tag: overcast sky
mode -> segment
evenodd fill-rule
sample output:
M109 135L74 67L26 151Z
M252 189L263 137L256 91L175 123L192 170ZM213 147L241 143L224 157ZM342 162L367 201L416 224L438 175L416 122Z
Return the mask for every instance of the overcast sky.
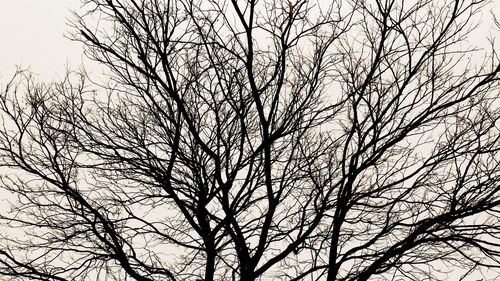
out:
M72 67L78 67L82 60L82 52L81 45L64 38L64 34L68 32L67 18L71 17L70 9L79 8L80 0L0 0L0 81L10 76L16 70L16 65L29 66L32 71L40 75L40 78L45 79L55 78L56 73L62 74L65 65L70 62Z

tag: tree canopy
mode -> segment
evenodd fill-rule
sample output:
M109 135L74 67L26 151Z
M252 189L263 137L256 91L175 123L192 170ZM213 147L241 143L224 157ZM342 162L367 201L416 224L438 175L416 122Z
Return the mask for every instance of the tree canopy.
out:
M105 79L94 79L86 70L70 71L58 82L40 83L27 71L20 71L0 90L0 164L5 172L1 179L2 194L12 194L9 212L0 213L0 276L17 280L431 280L459 279L481 273L486 278L500 278L500 109L499 82L500 62L493 37L490 48L476 46L473 37L489 3L481 0L419 1L373 0L317 1L238 0L82 0L83 5L71 21L71 38L85 45L85 55L106 68Z

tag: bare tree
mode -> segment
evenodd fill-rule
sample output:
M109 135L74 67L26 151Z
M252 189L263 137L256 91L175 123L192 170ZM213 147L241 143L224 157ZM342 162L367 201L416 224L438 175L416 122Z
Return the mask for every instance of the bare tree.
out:
M240 1L192 0L86 0L73 21L73 39L85 43L87 56L107 67L106 82L92 81L84 71L70 72L59 82L40 84L26 71L19 71L2 91L0 105L3 126L0 132L0 157L6 172L1 187L16 197L9 212L1 213L0 274L14 280L436 280L463 278L488 269L491 279L500 265L500 136L499 59L491 39L492 50L477 49L469 41L486 1L439 1L356 0L332 2L257 0Z

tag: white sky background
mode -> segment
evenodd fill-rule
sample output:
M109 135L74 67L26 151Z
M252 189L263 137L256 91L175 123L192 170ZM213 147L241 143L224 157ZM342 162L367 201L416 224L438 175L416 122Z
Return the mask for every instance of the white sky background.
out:
M63 36L68 33L67 19L71 17L71 10L78 9L80 5L80 0L0 0L0 84L4 83L6 79L11 77L16 69L16 65L29 68L42 80L51 80L63 75L66 65L77 69L82 63L82 45L77 42L73 42Z

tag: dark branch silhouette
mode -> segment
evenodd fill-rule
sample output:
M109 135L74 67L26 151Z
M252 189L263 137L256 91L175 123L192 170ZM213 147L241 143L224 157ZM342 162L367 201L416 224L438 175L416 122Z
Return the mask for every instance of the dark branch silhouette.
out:
M103 83L93 79L84 71L69 71L61 81L46 84L37 82L28 71L19 71L1 90L0 160L3 166L2 193L13 195L9 211L0 213L0 277L16 280L445 280L454 269L464 277L487 270L499 278L496 269L500 268L500 132L499 59L492 40L492 50L477 49L470 40L486 1L419 1L373 0L360 1L188 0L86 0L72 22L72 39L84 43L86 56L100 63L107 70Z

